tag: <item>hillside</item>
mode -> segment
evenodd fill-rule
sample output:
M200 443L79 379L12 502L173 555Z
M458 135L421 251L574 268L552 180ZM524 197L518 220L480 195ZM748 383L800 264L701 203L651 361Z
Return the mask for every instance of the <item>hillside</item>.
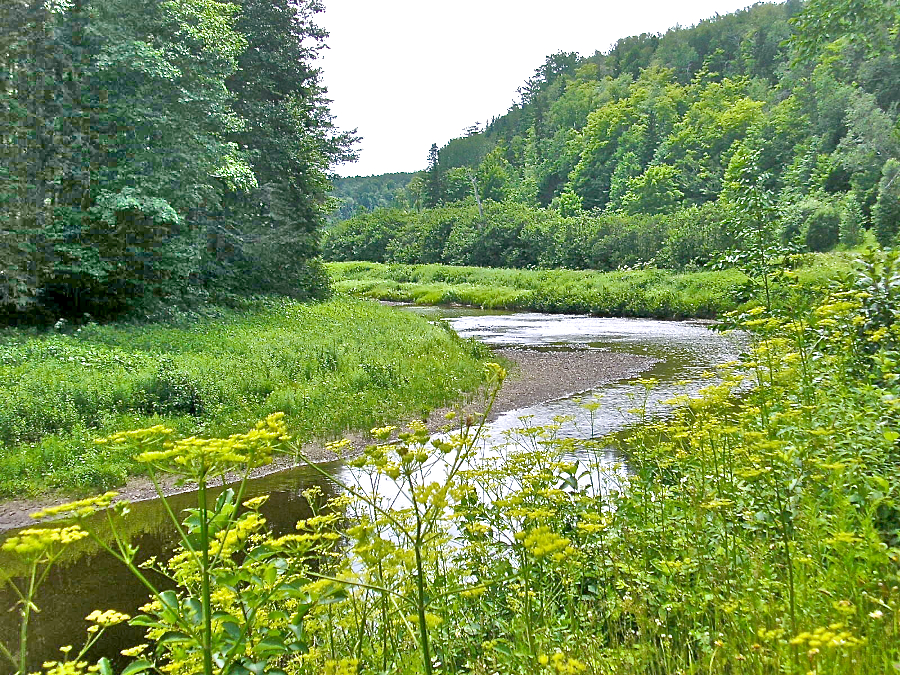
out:
M553 53L520 88L520 100L483 130L452 140L433 154L421 178L419 194L384 206L401 207L405 224L388 231L377 261L515 265L507 260L471 261L457 255L459 246L429 251L423 243L434 221L453 222L444 233L451 240L462 222L471 231L504 220L506 244L525 252L536 244L526 228L555 220L552 232L570 242L588 259L546 262L527 254L517 257L540 266L611 267L635 263L635 256L619 255L635 244L587 252L612 231L619 240L641 240L641 261L677 265L707 261L726 251L748 247L747 228L765 222L768 241L810 250L828 250L839 244L856 245L867 228L885 246L895 240L900 189L900 139L897 128L900 81L897 3L790 2L756 5L738 12L709 19L689 28L676 27L662 35L644 34L620 39L610 50L583 57L573 53ZM350 260L357 252L345 240L375 227L380 216L372 214L333 229L326 241L326 256ZM412 214L417 203L426 211Z

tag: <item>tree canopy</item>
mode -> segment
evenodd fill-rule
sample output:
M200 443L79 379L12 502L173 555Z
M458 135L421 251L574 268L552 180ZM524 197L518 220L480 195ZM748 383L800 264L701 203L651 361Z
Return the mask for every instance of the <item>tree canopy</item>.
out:
M300 297L322 291L323 278L317 267L318 237L325 213L329 166L349 155L353 137L334 128L314 61L326 35L312 20L323 8L317 0L11 0L0 5L0 112L3 154L0 175L0 264L0 308L10 317L35 307L53 317L89 313L103 317L152 302L179 302L213 292L286 292Z
M504 116L429 153L426 205L467 209L478 199L553 210L565 218L581 217L608 223L632 222L636 232L648 216L656 219L678 250L688 236L685 215L712 204L724 214L735 206L728 193L728 171L742 157L753 157L754 175L743 177L772 198L770 217L783 243L802 248L819 248L858 241L862 229L873 227L883 244L898 244L895 168L900 159L900 2L896 0L789 0L781 4L765 3L658 34L643 34L620 39L609 51L586 56L563 52L550 55L520 89L520 98ZM456 189L452 176L463 167L478 176L479 193ZM697 222L696 253L686 260L708 259L709 250L698 230L709 224ZM725 221L714 239L723 243L735 241ZM603 267L609 259L600 253L579 263ZM685 260L685 251L672 258L658 250L651 259ZM626 264L630 257L624 254L612 264Z

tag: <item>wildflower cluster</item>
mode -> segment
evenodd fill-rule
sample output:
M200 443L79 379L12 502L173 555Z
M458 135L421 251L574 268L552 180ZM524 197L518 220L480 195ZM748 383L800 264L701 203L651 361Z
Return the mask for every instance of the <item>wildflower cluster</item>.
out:
M38 559L46 552L53 552L57 546L64 546L89 536L78 524L63 528L28 528L21 531L5 540L2 546L3 551L12 552L27 559Z
M226 438L205 438L191 437L172 441L161 437L155 438L162 441L161 448L148 450L138 455L137 460L165 472L180 474L193 479L220 474L238 466L257 467L271 462L274 451L283 447L291 438L287 432L283 413L274 413L245 433L232 435ZM130 442L133 438L126 435L118 435L104 441L125 443Z
M89 665L84 661L66 661L62 662L54 661L49 661L42 664L44 675L86 675L100 672L100 665Z
M561 652L558 651L551 655L543 654L538 655L538 661L540 665L550 668L554 672L560 675L586 672L587 668L583 663L575 659L569 658Z
M47 507L31 514L31 518L36 520L54 517L69 516L79 518L84 518L98 511L109 507L113 500L119 493L110 491L102 495L97 496L53 506Z
M803 631L790 640L791 645L808 647L810 656L817 654L821 648L833 649L837 648L846 649L857 647L865 643L864 638L859 638L846 630L844 623L833 623L826 627L820 627L810 632Z
M561 561L576 552L570 545L570 540L558 535L546 526L540 526L529 531L516 533L515 538L523 543L526 549L533 555L538 558L548 557L557 562Z
M88 633L94 633L106 628L123 623L131 618L128 614L121 613L115 610L105 610L107 611L93 610L85 619L93 624L88 629Z
M356 675L358 671L358 660L354 658L345 658L338 660L330 659L325 661L324 671L324 675Z

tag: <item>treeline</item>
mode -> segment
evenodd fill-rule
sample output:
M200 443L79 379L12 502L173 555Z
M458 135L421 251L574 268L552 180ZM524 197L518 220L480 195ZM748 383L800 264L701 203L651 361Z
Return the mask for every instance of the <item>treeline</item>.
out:
M644 34L620 40L610 51L583 58L573 53L552 54L520 90L521 99L507 114L429 154L428 168L420 174L420 194L406 203L424 207L407 218L421 229L444 217L427 211L456 205L466 215L480 207L485 230L497 212L489 203L504 203L503 213L521 213L519 206L552 211L554 215L533 215L534 223L560 222L566 231L557 233L577 251L596 249L596 230L625 230L650 240L639 245L646 257L674 265L708 257L707 243L685 255L672 255L669 232L697 218L698 236L714 247L738 244L749 223L765 224L765 245L787 243L817 251L858 241L868 227L885 246L896 240L900 210L900 139L897 129L900 77L898 60L900 4L847 0L811 0L806 3L763 4L659 35ZM332 235L344 240L352 229L374 227L372 215L354 221ZM570 219L589 224L584 238L571 242ZM587 266L606 266L603 252L597 251ZM382 254L387 261L396 257L397 244ZM628 264L633 255L625 255L612 265ZM715 234L706 233L714 212ZM445 254L442 262L463 262Z
M315 60L326 35L312 20L323 8L318 0L263 0L164 2L153 0L5 0L0 9L0 153L0 318L8 322L28 316L79 316L87 312L99 319L159 303L186 302L213 292L245 293L276 292L299 296L319 294L328 284L317 258L328 190L327 167L348 155L353 138L334 129Z
M374 176L358 176L337 178L333 182L332 197L337 200L338 205L329 216L332 221L345 220L360 212L372 211L379 208L389 208L406 204L407 186L413 183L409 190L416 195L420 190L421 178L414 173L405 173L401 172Z
M481 213L475 204L456 204L417 212L403 209L384 209L362 214L333 226L326 234L323 245L325 258L334 261L362 261L416 264L443 263L453 265L497 267L595 269L606 270L650 264L676 269L707 264L714 260L718 252L732 248L739 242L722 207L715 203L680 210L670 215L638 215L578 213L564 216L558 211L511 202L484 202Z

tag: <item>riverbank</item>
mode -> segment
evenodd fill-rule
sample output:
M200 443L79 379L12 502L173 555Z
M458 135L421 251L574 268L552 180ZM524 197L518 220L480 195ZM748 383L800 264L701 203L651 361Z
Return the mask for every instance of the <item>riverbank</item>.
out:
M283 412L289 433L301 443L345 434L349 430L367 430L390 421L440 407L479 387L489 350L410 313L400 313L370 301L338 297L327 302L303 304L285 299L262 300L239 310L212 307L205 315L188 317L181 323L85 325L78 329L43 332L9 329L0 331L0 497L35 497L50 493L73 495L101 492L121 486L129 476L143 473L129 450L95 445L94 438L161 424L184 436L224 437L243 432L273 412Z
M507 367L508 375L490 411L489 421L503 413L590 390L603 384L637 376L655 362L651 357L592 350L557 352L506 348L495 350L494 357ZM50 498L27 498L0 502L0 531L23 527L33 523L28 514L50 506L68 501L68 497L54 496ZM427 420L428 428L434 432L447 423L444 414L456 409L473 414L484 412L483 397L475 395L449 406L445 406L431 412ZM122 500L141 501L158 497L155 489L147 477L133 476L117 490ZM325 447L323 440L303 444L303 454L312 462L326 462L338 458ZM289 469L297 465L294 457L281 456L271 464L254 471L253 476L257 477ZM370 440L367 434L347 434L354 448L346 453L351 456L363 448ZM191 485L177 486L165 485L167 495L192 490Z
M732 269L680 272L653 268L606 272L561 269L547 270L503 269L438 265L412 265L359 262L333 262L326 265L336 290L357 297L431 305L460 304L489 309L503 309L616 317L637 317L662 319L715 318L727 312L760 304L759 287L741 271ZM799 255L788 273L770 281L773 306L787 308L808 305L823 294L829 280L851 269L851 257L840 253Z

